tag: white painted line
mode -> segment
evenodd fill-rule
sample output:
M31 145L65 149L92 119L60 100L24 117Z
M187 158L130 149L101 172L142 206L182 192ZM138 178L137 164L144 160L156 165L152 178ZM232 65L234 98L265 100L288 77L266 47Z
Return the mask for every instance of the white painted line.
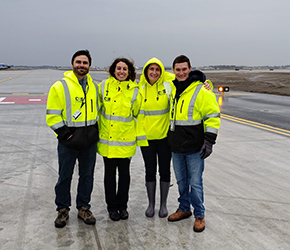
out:
M4 99L5 101L6 97L1 97L0 100L0 104L15 104L15 102L3 102Z
M29 99L29 101L41 101L41 99Z

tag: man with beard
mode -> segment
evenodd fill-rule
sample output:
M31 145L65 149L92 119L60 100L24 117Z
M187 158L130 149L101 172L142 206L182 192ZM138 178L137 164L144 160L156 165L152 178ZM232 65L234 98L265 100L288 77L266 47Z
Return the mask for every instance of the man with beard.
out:
M90 68L92 59L88 50L80 50L74 54L71 61L72 65L72 71L65 72L63 79L54 83L50 89L47 102L46 122L56 134L58 141L58 148L57 146L59 169L59 176L55 188L55 195L56 193L55 203L57 207L58 215L55 221L55 227L60 228L64 227L69 217L69 212L71 204L70 186L76 160L78 160L78 168L79 175L76 202L76 206L78 210L78 218L82 219L86 224L95 224L96 220L90 210L90 202L93 185L93 178L96 159L96 143L98 139L98 133L97 116L99 108L98 99L98 90L97 83L94 83L91 77L88 73Z

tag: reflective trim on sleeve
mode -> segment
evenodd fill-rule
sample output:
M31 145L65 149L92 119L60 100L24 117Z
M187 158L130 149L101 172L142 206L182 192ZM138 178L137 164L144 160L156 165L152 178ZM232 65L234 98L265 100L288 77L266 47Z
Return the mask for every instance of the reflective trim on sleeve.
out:
M220 113L212 113L214 114L209 114L203 117L203 119L204 121L208 119L209 118L217 118L218 117L219 118L220 117Z
M67 84L65 80L62 79L61 82L63 86L65 94L66 106L66 120L68 121L66 121L69 125L72 121L71 116L71 99L69 89Z
M137 136L137 141L146 140L147 140L147 137L145 136Z
M210 127L206 127L205 130L205 132L209 132L214 134L218 134L218 129Z
M60 122L55 124L51 126L51 130L52 128L54 131L59 128L63 127L65 125L64 121L62 121Z
M127 141L129 142L121 141L123 142L117 141L110 141L103 139L99 139L99 141L97 142L111 146L134 146L136 143L136 141Z
M48 115L61 115L62 114L62 110L48 109L46 111L47 116Z

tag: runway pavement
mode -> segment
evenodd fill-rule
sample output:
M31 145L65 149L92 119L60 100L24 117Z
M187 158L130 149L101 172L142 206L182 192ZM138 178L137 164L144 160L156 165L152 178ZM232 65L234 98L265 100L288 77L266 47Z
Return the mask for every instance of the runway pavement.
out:
M109 219L104 198L102 157L98 155L95 171L95 178L91 204L91 209L97 219L96 226L90 226L77 219L77 212L75 208L75 201L77 178L77 167L76 167L72 185L72 204L69 221L65 228L58 229L53 226L56 214L54 202L54 186L57 180L57 158L56 149L57 141L54 134L45 122L45 103L37 102L1 104L7 96L18 97L28 96L38 99L45 96L53 82L61 78L63 72L55 70L37 70L33 71L0 71L0 143L0 189L1 193L0 214L0 249L22 249L33 250L40 249L109 249L147 249L194 249L217 250L250 249L255 250L290 249L290 165L290 143L289 136L269 131L223 117L214 153L206 160L204 179L206 218L206 230L200 234L192 231L194 217L177 222L168 222L166 218L158 218L159 194L159 187L157 191L156 217L146 218L144 214L147 204L145 189L144 168L139 148L132 160L130 196L128 211L129 220L114 222ZM170 189L168 200L169 213L175 212L178 206L178 192L173 170L171 180L173 185Z

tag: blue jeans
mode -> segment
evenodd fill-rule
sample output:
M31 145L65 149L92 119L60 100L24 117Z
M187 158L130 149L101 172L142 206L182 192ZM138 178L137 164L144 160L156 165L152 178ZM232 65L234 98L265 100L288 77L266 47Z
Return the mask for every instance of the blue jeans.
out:
M95 164L96 160L96 143L86 149L79 151L68 147L59 142L57 150L58 150L59 173L59 177L57 183L55 187L55 195L56 193L55 203L57 206L57 210L64 208L69 208L71 205L71 196L70 192L71 182L73 174L76 161L78 158L79 172L79 176L77 192L76 203L77 208L85 207L90 208L90 204L91 194L93 189L94 171Z
M178 198L179 204L179 208L182 212L191 211L190 205L194 206L194 217L204 217L204 213L205 209L203 204L204 200L203 189L203 181L202 177L204 169L204 160L202 160L198 152L196 153L172 153L173 165L174 170L177 181L179 193L180 197Z

